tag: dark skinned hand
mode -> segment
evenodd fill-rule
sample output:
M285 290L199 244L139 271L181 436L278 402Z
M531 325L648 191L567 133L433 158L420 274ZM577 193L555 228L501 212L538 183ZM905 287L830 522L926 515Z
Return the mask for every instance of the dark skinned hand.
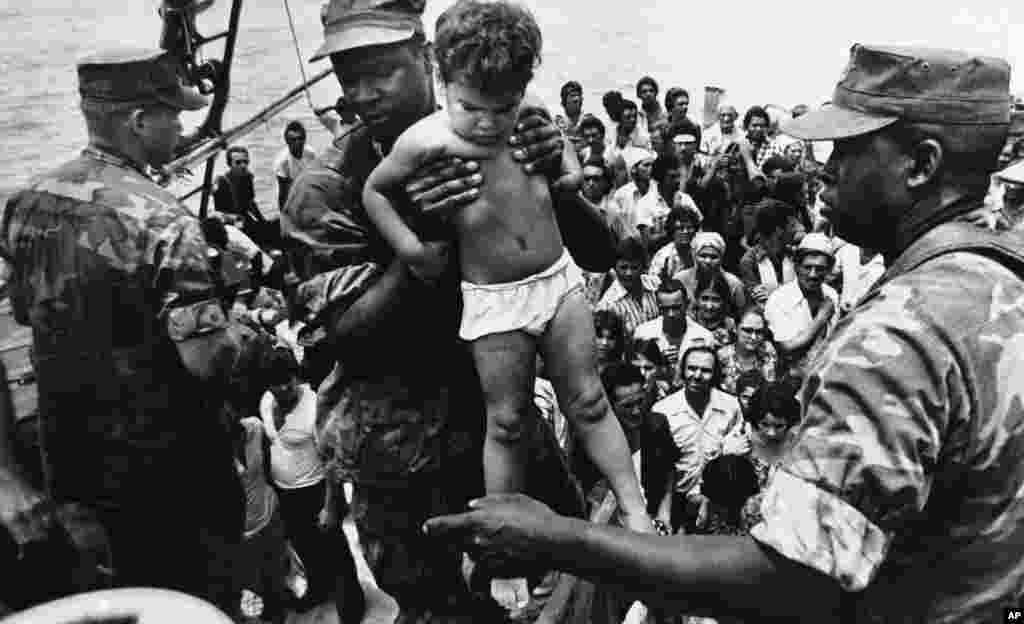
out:
M422 212L447 217L454 211L476 200L479 196L479 188L483 182L479 162L450 157L428 163L415 174L405 188L410 199ZM555 180L561 173L561 161L564 145L561 133L543 108L525 107L520 112L515 133L509 139L509 144L514 148L513 158L522 164L526 173L543 172Z
M430 518L424 525L423 529L426 535L462 544L472 558L493 561L538 562L544 555L547 545L553 538L553 529L560 517L544 504L522 494L502 494L489 496L469 502L469 512Z

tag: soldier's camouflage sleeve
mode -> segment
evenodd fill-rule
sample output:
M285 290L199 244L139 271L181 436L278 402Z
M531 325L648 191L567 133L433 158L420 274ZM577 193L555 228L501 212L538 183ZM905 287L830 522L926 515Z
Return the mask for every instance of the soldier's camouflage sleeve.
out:
M154 214L147 224L151 229L151 256L156 269L156 287L162 303L161 316L165 318L168 335L177 342L221 330L228 326L229 320L214 281L207 253L209 248L203 236L199 220L190 215L170 211Z
M873 302L845 320L825 351L815 360L803 390L804 419L798 442L784 465L777 471L764 493L762 508L764 521L752 530L753 537L786 557L830 575L846 590L862 590L871 582L888 553L894 534L907 526L926 505L943 442L942 437L952 421L965 418L964 404L956 398L968 396L949 337L943 335L921 303L921 293L909 286L891 286Z
M297 290L297 302L310 329L320 325L330 311L347 308L378 280L384 269L384 259L379 256L380 241L361 206L361 182L356 176L342 171L344 163L326 167L323 160L333 155L344 160L349 154L334 149L303 171L293 185L281 217L282 230L287 237L298 243L302 250L297 269L303 282Z

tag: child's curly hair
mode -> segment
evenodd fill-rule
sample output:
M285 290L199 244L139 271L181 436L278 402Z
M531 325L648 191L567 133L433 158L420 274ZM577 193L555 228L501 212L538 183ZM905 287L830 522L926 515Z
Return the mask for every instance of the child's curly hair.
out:
M526 8L510 2L500 1L459 0L456 4L441 14L436 23L435 52L441 78L446 84L460 79L470 86L490 95L498 95L516 91L522 92L533 77L535 67L540 63L542 35L534 17Z

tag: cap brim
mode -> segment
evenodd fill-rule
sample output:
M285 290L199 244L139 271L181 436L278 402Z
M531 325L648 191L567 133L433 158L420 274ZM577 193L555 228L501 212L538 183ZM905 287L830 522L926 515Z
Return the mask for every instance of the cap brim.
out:
M183 85L176 93L167 94L161 93L157 95L157 99L163 103L178 109L193 111L202 109L209 105L209 98L202 95L196 90Z
M353 25L340 31L325 36L325 41L308 61L313 62L319 60L331 54L351 49L369 46L390 44L410 39L416 32L414 28L388 27L373 25Z
M995 176L998 180L1018 184L1024 184L1024 161L1020 161L996 173Z
M899 117L869 115L855 110L834 106L827 106L811 111L795 119L785 119L780 122L780 131L787 135L804 140L834 140L866 134L883 128L897 121Z

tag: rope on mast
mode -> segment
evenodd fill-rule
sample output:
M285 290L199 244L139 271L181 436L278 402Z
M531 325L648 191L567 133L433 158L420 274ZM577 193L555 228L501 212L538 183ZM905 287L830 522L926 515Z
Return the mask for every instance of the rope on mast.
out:
M309 91L309 81L306 75L305 69L292 14L290 7L289 0L283 0L288 20L294 47L299 67L300 74L305 85L304 90L308 104L311 110L316 110Z

